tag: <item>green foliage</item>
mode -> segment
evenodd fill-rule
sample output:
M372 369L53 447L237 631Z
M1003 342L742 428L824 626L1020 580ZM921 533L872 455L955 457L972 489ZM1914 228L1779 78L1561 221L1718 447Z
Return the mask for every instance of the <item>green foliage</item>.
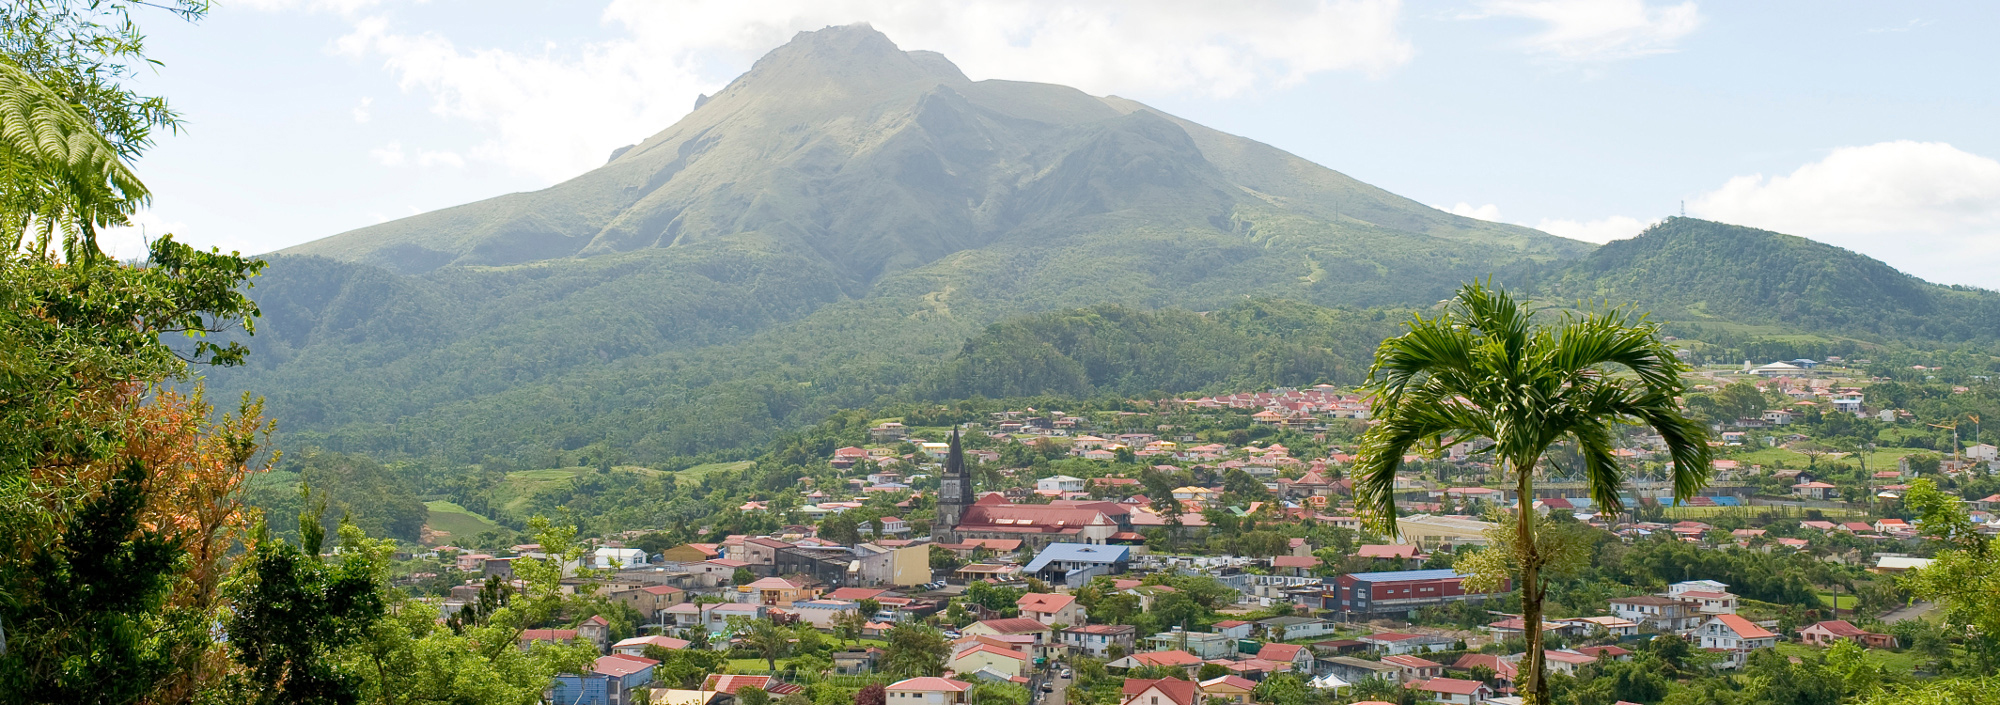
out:
M901 677L937 676L943 672L951 647L950 643L938 629L911 622L899 622L884 633L885 646L883 655L878 666L879 671Z
M1613 455L1613 428L1620 423L1645 424L1661 435L1673 459L1672 477L1675 497L1690 497L1707 482L1709 455L1704 427L1682 415L1676 398L1686 390L1685 367L1661 339L1658 326L1619 308L1567 315L1554 325L1537 325L1529 308L1505 293L1477 282L1465 285L1438 316L1412 318L1405 334L1382 342L1365 388L1376 400L1372 416L1380 422L1364 435L1354 469L1356 504L1383 533L1395 533L1394 490L1403 457L1414 450L1435 449L1473 438L1490 439L1497 468L1517 481L1519 497L1532 497L1532 477L1545 462L1555 471L1555 459L1543 457L1558 441L1573 441L1592 500L1609 511L1619 511L1625 471ZM1487 589L1497 587L1504 574L1518 568L1525 622L1539 624L1545 594L1539 571L1582 563L1583 543L1574 533L1551 531L1538 536L1534 512L1520 512L1507 549L1475 553L1474 565ZM1550 702L1539 629L1529 629L1522 690L1532 705Z
M258 540L248 556L236 568L236 580L227 591L235 610L225 625L235 659L247 670L237 688L260 703L355 703L362 697L362 677L336 660L336 652L362 641L375 621L384 615L384 596L377 590L376 567L368 555L351 551L330 562L320 559L323 535L317 512L302 515L299 545L265 535Z

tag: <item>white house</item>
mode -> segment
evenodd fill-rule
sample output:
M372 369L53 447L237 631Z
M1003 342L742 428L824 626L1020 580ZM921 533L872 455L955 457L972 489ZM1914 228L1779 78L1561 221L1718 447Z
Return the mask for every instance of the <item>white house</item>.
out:
M1738 667L1744 664L1750 651L1757 649L1774 647L1779 636L1735 614L1714 615L1697 628L1696 633L1699 638L1701 648L1728 653L1729 658L1728 665Z
M1727 585L1711 580L1697 580L1675 583L1669 586L1666 597L1694 602L1701 613L1710 615L1717 614L1736 614L1738 605L1738 596L1732 594L1727 591Z
M1049 477L1036 480L1036 490L1043 492L1080 492L1085 490L1086 479L1062 475Z
M957 705L965 702L967 693L972 689L972 685L961 681L936 677L919 677L896 682L886 687L887 702L893 705Z

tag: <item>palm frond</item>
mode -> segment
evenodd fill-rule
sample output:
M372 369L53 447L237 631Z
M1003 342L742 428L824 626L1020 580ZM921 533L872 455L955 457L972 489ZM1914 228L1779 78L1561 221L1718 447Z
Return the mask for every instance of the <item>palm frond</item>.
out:
M117 149L101 135L94 124L63 97L18 67L0 60L0 221L8 230L2 243L11 251L18 250L27 231L37 227L47 236L59 229L65 235L65 250L72 259L88 260L101 255L95 243L95 228L123 224L131 213L150 197L144 185L123 161Z

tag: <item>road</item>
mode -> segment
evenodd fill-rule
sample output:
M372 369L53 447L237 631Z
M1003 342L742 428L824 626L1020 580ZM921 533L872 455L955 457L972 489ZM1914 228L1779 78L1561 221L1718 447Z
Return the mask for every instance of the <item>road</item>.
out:
M1054 691L1047 693L1041 693L1038 688L1035 695L1039 696L1035 702L1039 705L1066 705L1066 692L1072 680L1061 678L1059 672L1051 676L1048 682L1054 686Z
M1934 603L1920 601L1891 611L1881 616L1881 621L1889 624L1921 618L1938 606Z

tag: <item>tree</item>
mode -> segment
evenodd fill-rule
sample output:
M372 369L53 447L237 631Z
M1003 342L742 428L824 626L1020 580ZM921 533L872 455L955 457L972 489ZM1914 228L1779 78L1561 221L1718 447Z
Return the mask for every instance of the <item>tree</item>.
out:
M863 687L855 695L855 705L887 705L886 687L876 682Z
M2000 540L1980 534L1959 498L1938 490L1929 477L1913 481L1903 500L1917 516L1917 528L1939 549L1930 565L1900 577L1901 582L1919 599L1934 601L1944 606L1944 623L1969 635L1968 650L1985 673L2000 671L2000 544Z
M324 538L318 511L310 509L299 518L299 545L271 537L263 527L248 556L238 566L237 579L229 592L236 612L225 622L229 642L244 670L242 686L255 703L355 703L361 695L362 675L342 667L336 652L363 639L371 625L384 615L383 597L374 584L376 567L365 553L348 553L333 561L321 560Z
M783 655L790 642L791 635L771 620L767 618L752 621L743 629L735 631L740 644L767 661L767 671L776 672L776 659Z
M732 583L736 585L746 585L757 580L756 575L746 567L738 567L732 575Z
M950 643L939 630L919 624L906 622L896 624L884 634L886 645L879 670L894 675L905 677L936 676L942 674L950 649Z
M1532 480L1550 447L1560 441L1572 441L1584 467L1551 471L1581 472L1597 505L1615 513L1623 508L1619 495L1624 473L1613 453L1613 426L1623 423L1647 424L1664 439L1672 458L1675 496L1690 497L1706 483L1710 458L1703 426L1683 415L1675 400L1685 389L1684 366L1660 337L1658 325L1618 309L1566 315L1554 326L1536 325L1528 308L1501 291L1476 282L1465 285L1436 317L1414 316L1403 335L1382 342L1363 389L1376 399L1371 416L1380 422L1363 435L1355 468L1357 504L1381 533L1396 535L1394 491L1403 456L1417 448L1441 448L1476 437L1492 440L1496 470L1513 475L1519 497L1533 497ZM1540 571L1553 556L1536 541L1535 513L1521 511L1509 561L1518 571L1525 622L1539 624L1546 590ZM1522 689L1529 704L1549 703L1541 629L1529 629Z
M849 642L858 642L868 622L868 615L864 614L858 610L840 612L833 617L831 621L834 633L843 646Z

